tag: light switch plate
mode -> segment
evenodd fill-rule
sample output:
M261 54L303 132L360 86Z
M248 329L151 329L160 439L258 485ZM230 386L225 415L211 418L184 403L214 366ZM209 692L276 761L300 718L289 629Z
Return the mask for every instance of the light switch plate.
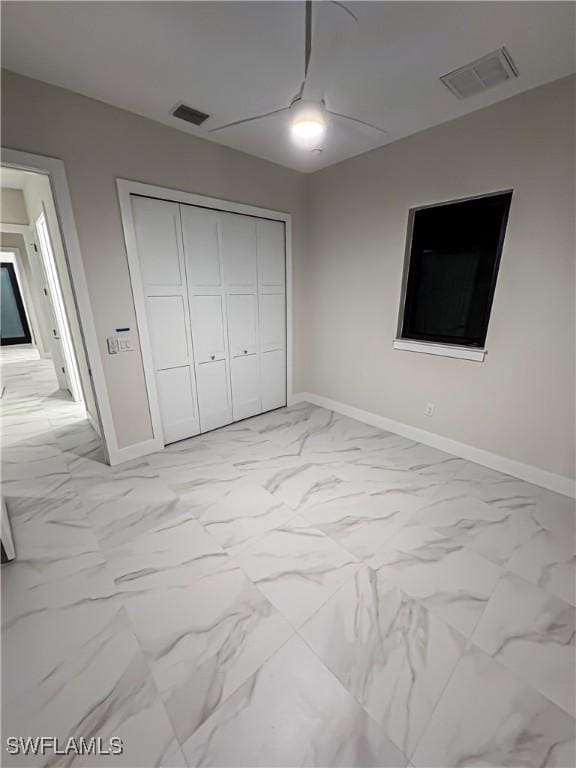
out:
M128 337L118 337L118 343L119 351L124 352L133 351L133 347L131 339Z
M111 336L107 338L107 342L108 352L110 355L119 353L119 349L118 340L116 336Z

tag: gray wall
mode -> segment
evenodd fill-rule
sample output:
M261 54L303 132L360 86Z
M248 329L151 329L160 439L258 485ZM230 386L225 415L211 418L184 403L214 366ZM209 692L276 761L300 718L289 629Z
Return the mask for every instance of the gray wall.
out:
M566 78L316 173L310 179L310 240L306 279L314 299L309 308L308 321L310 351L304 389L567 477L574 474L574 211L574 80ZM484 363L430 356L392 349L397 325L406 234L409 207L507 189L515 189L486 344L488 352ZM427 402L436 403L433 418L423 414Z
M137 330L115 180L119 177L292 213L294 230L295 336L300 338L300 324L304 318L301 286L305 231L305 177L298 173L201 139L122 110L59 88L2 70L2 144L7 147L60 158L65 164L114 420L120 448L152 437L150 415L137 335L134 353L111 356L106 354L106 338L115 328L128 326ZM303 369L303 363L296 352L295 367L297 372ZM302 388L297 374L295 386Z

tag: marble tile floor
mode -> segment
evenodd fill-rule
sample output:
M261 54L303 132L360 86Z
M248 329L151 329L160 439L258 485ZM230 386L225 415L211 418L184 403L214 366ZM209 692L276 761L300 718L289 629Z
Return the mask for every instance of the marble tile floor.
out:
M570 499L304 403L276 411L168 447L164 452L112 468L105 465L99 441L79 407L58 393L51 365L30 349L2 349L2 487L12 524L18 560L2 567L2 733L7 736L120 737L125 751L119 757L12 757L3 750L3 765L210 766L382 766L423 768L461 766L575 766L575 512Z

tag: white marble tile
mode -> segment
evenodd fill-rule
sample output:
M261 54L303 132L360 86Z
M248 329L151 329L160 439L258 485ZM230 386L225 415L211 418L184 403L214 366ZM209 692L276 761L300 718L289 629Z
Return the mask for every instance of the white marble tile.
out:
M576 535L576 500L544 489L538 489L538 500L530 512L536 523L545 529L560 536L573 539Z
M124 546L110 553L116 586L121 593L135 632L149 662L157 685L178 738L182 742L292 634L293 630L274 608L194 519L142 537L128 547Z
M395 466L390 467L387 459L379 452L366 453L350 462L343 463L333 470L337 475L347 480L361 482L369 482L381 485L384 490L408 493L426 498L434 498L434 494L438 487L443 486L445 481L442 477L424 475L405 468Z
M46 458L37 458L31 461L25 461L15 457L15 453L23 453L12 448L8 453L7 459L2 461L2 492L6 497L19 496L45 498L49 497L56 498L70 495L74 490L71 483L67 463L62 455L51 456Z
M300 634L355 698L384 729L397 746L408 755L413 751L454 668L464 651L465 639L417 601L410 598L391 582L365 566L349 580L324 604L300 630Z
M130 492L119 498L97 498L83 501L90 522L102 547L107 549L132 540L142 533L176 521L188 514L188 510L175 494L158 480L147 484L150 494L147 498L141 488L135 493Z
M321 502L322 500L332 498L340 492L335 490L341 485L342 480L336 476L328 469L311 464L304 463L276 471L265 478L256 476L266 490L295 510L301 510Z
M572 606L552 596L514 574L505 574L500 581L473 636L473 641L483 649L514 672L521 678L571 714L575 715L576 648L575 633L576 612Z
M567 768L575 764L575 721L564 711L536 691L524 685L501 665L478 649L472 647L458 665L433 715L412 759L415 768L446 768L450 766L518 766L524 768Z
M69 425L55 429L54 432L57 442L62 451L68 453L72 456L89 458L96 454L100 459L102 447L100 438L86 418L76 417Z
M292 445L297 446L300 454L313 462L325 463L338 457L342 459L352 459L363 451L362 445L363 441L373 439L382 435L381 430L366 424L335 413L326 411L327 417L320 419L305 432L293 441Z
M258 536L286 522L295 515L295 511L277 499L263 488L254 484L246 484L233 489L222 498L206 508L200 515L199 519L205 528L222 546L229 554L234 555Z
M201 439L201 435L189 439L180 441L166 446L162 451L147 456L146 458L151 467L158 471L187 467L193 468L209 464L216 464L224 458L211 446Z
M159 473L163 482L197 515L208 506L223 497L235 487L245 482L242 472L237 469L229 462L219 461L215 463L193 466L182 464L160 468Z
M478 554L429 528L409 525L403 527L374 557L369 564L378 569L412 597L417 598L467 637L471 635L493 592L501 572L500 568Z
M164 500L170 492L161 480L159 475L149 464L146 459L140 459L112 467L100 467L97 474L89 475L87 484L81 482L82 477L81 472L72 476L76 486L87 504L93 501L106 500L129 500L149 502L153 500Z
M250 425L258 434L302 456L311 440L320 438L324 441L338 420L342 418L330 411L305 403L301 403L294 406L258 416L250 420Z
M22 574L27 573L26 584L30 586L58 580L77 572L85 561L90 562L93 554L100 554L97 539L89 523L79 500L76 496L60 498L46 498L22 497L5 499L13 536L18 566Z
M46 679L57 673L69 656L76 653L113 622L121 607L108 566L99 552L87 552L68 557L64 565L55 564L52 573L46 574L45 570L39 575L31 561L9 563L2 571L2 691L4 704L27 691L32 691Z
M366 560L373 556L412 516L422 506L422 498L399 492L374 491L374 484L348 483L344 482L334 488L333 497L302 510L303 517L361 560Z
M352 555L341 548L319 530L307 524L304 519L296 517L284 525L263 535L253 544L240 552L236 560L252 580L289 621L296 627L312 615L338 587L360 567L360 562Z
M312 467L313 463L300 456L298 452L285 446L276 444L268 439L266 445L262 444L257 452L248 451L243 453L239 452L231 457L234 468L239 475L244 478L244 482L256 483L266 488L269 484L271 489L278 480L290 475L304 467Z
M212 451L219 454L223 460L230 462L243 461L249 459L264 458L278 452L280 447L278 443L258 433L249 427L250 420L246 420L239 423L213 431L200 438L204 445Z
M210 574L228 568L229 557L218 543L205 531L204 527L182 508L181 514L160 522L154 527L137 534L118 546L106 549L106 556L119 593L133 592L141 594L165 588L192 586Z
M518 574L552 594L576 607L576 543L573 536L563 536L541 527L530 539L517 549L507 564L507 569Z
M89 738L98 735L105 740L113 736L122 739L124 750L122 755L114 758L114 764L119 766L158 765L163 756L171 754L177 745L173 732L140 649L125 617L119 613L114 620L64 659L62 663L32 689L24 691L3 708L3 733L18 735L53 735L65 743L70 736ZM37 756L35 759L5 756L6 765L24 765L57 764L54 758ZM110 764L110 758L79 760L79 764Z
M209 574L192 584L133 593L125 602L137 636L146 654L172 724L182 744L223 701L235 691L268 658L291 636L293 629L251 583L239 569L228 566Z
M505 565L513 555L536 531L536 527L530 516L523 509L512 509L486 503L473 496L464 495L435 501L422 507L414 516L413 522L432 527L444 536L477 552L499 565Z
M406 765L406 759L393 745L382 730L366 713L298 637L294 637L208 719L182 747L190 766L268 767L303 766L389 766L400 768Z

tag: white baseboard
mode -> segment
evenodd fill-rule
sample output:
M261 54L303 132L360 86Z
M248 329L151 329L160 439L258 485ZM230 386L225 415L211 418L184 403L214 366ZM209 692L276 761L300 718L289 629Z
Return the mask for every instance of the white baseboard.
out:
M122 463L146 456L152 453L162 450L164 446L161 440L156 438L138 443L122 448L118 448L108 451L110 464L112 467Z
M572 498L576 497L576 485L573 479L547 471L538 467L520 462L485 450L378 415L313 393L302 392L293 394L290 399L289 405L304 401L323 407L354 419L433 447L459 457L512 476Z

